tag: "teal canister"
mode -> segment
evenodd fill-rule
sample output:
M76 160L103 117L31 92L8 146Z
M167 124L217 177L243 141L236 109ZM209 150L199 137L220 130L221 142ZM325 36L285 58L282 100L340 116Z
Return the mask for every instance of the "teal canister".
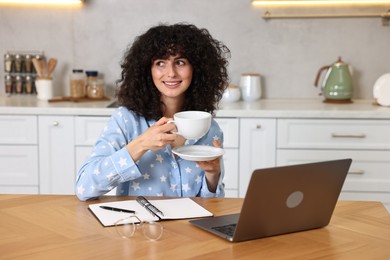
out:
M334 64L327 66L322 67L318 72L316 77L315 86L317 86L320 77L323 71L327 70L326 74L323 81L321 89L322 90L322 94L325 98L324 102L337 103L350 103L352 98L353 92L353 87L352 78L350 70L349 65L344 62L339 58Z

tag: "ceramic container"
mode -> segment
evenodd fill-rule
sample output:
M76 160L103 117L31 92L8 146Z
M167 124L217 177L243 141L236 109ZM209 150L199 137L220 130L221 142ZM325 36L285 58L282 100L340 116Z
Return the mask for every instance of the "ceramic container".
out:
M242 74L240 78L240 85L242 97L244 101L250 102L255 101L260 99L262 94L261 83L261 79L260 74Z
M241 96L241 92L239 87L235 85L230 85L232 86L228 86L225 90L222 97L222 101L228 103L236 102L240 100Z

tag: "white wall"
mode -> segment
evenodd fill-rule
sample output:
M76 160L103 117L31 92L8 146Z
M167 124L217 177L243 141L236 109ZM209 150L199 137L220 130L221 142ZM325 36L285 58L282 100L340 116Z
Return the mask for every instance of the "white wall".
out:
M1 59L7 50L44 50L47 57L58 57L59 63L55 75L56 94L69 94L68 76L72 68L95 69L104 74L109 90L109 94L113 92L114 85L120 74L120 61L125 50L137 35L160 22L188 22L208 29L214 37L224 42L232 52L229 68L232 84L238 84L240 73L257 72L263 74L264 98L318 98L318 89L314 88L313 84L317 71L321 66L331 64L340 56L354 67L355 98L372 99L372 85L379 76L390 71L390 26L382 26L380 18L316 19L265 20L261 18L265 10L251 5L250 0L126 0L86 0L82 8L0 6L0 51ZM0 68L0 95L4 95L4 70L2 62ZM387 11L388 7L375 9L379 12Z

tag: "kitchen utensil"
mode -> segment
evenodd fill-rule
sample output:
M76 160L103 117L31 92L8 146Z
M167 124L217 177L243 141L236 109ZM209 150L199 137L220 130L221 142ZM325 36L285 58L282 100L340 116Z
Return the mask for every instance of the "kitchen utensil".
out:
M57 59L53 58L50 58L48 62L48 66L47 67L48 73L47 77L50 78L51 78L55 68L57 64Z
M337 61L331 65L324 66L320 68L317 74L314 84L317 88L319 79L323 71L327 71L322 84L321 88L322 94L325 98L324 102L337 103L348 103L352 102L351 100L353 92L352 77L350 72L349 65L342 61L341 56Z
M240 78L240 85L242 97L244 101L249 101L247 102L255 101L261 98L262 91L261 90L261 81L260 74L242 74Z
M41 72L43 78L46 78L47 76L47 65L45 60L41 59L37 61L39 61L39 64Z
M39 78L43 77L41 66L39 60L35 58L32 59L33 65L37 73L38 77L41 77Z
M390 106L390 73L386 73L378 78L375 83L373 89L373 95L376 101L379 105L386 106Z

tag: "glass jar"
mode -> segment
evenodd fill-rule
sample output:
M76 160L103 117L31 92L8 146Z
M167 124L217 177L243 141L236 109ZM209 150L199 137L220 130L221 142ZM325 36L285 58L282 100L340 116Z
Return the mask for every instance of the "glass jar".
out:
M22 72L22 56L19 54L15 54L14 59L14 71L18 73Z
M87 97L93 99L100 99L104 98L104 83L103 79L99 78L98 77L98 72L96 71L86 71L87 79Z
M18 93L19 94L23 92L23 81L21 76L17 75L15 78L15 93Z
M7 94L11 94L13 91L13 81L11 76L9 75L5 75L5 91Z
M29 94L33 93L33 83L34 81L32 77L28 75L28 76L25 77L25 91L28 95Z
M90 83L87 88L87 94L88 98L97 99L103 99L104 97L104 83L103 79L97 78L96 80L92 81L90 81Z
M73 98L82 98L86 97L86 77L83 70L79 69L73 69L72 72L70 80L70 96Z
M30 54L26 54L24 57L24 72L29 73L33 72L32 71L32 58Z
M8 73L12 72L13 59L13 55L12 55L8 53L7 52L4 56L4 70L7 74Z

